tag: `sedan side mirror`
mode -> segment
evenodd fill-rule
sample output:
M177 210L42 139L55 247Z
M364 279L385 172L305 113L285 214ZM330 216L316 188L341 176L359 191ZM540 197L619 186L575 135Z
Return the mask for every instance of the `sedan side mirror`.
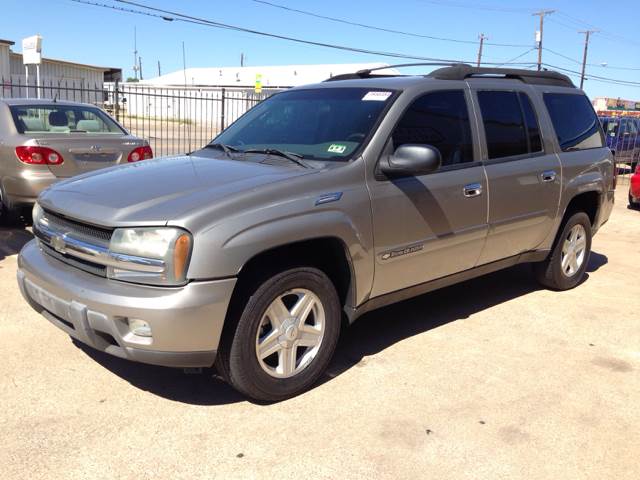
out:
M394 153L381 161L380 165L380 169L386 176L406 176L427 174L435 171L441 166L442 160L440 151L436 148L430 145L404 144L397 148Z

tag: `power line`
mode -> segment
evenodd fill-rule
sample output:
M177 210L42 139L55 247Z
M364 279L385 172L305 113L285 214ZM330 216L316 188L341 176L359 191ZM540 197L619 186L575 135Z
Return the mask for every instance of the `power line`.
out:
M585 77L588 80L593 80L600 81L604 83L610 83L618 85L631 86L635 86L640 87L640 82L629 81L625 80L606 77L595 75L589 75ZM567 72L579 77L582 73L577 71L546 63L544 63L545 66L555 70Z
M503 65L511 64L522 57L535 50L536 50L535 46L534 48L531 48L523 53L503 63L501 63L495 66L499 67ZM530 64L535 65L535 62L530 62L528 65Z
M314 41L250 29L234 25L226 24L157 8L133 2L129 2L124 0L115 0L115 1L136 6L142 8L163 13L159 14L128 8L87 0L69 0L76 3L111 9L133 14L144 15L168 21L178 21L216 28L238 31L273 38L289 41L297 43L359 53L396 58L430 61L437 61L449 63L457 63L456 60L427 57L401 53L393 52L378 51Z
M145 9L151 11L146 11L122 7L89 0L69 0L77 3L111 9L128 13L143 15L160 19L167 21L178 21L217 28L243 32L273 38L289 41L302 44L324 47L339 50L372 55L415 60L449 63L473 63L465 61L420 56L395 52L378 51L314 41L265 32L246 28L235 25L227 24L185 14L179 12L162 9L127 0L114 0L114 1Z
M533 9L524 7L518 8L484 4L470 3L455 1L433 0L422 0L422 2L432 4L449 7L480 10L507 13L531 13Z
M178 21L210 27L242 32L304 44L358 53L416 60L449 63L467 63L471 64L474 62L466 61L425 57L394 52L385 52L358 48L308 40L260 31L214 21L154 7L127 0L113 0L117 2L145 9L151 11L146 11L106 4L89 0L69 0L76 3L100 7L139 15L143 15L167 21ZM635 82L612 78L589 75L589 79L629 86L640 86L640 82ZM526 55L530 50L513 59L506 62L484 62L487 64L500 65L515 64L514 60ZM581 73L544 63L545 66L579 75ZM522 62L518 65L530 65L532 62Z
M631 67L611 66L607 64L587 63L587 66L594 67L616 70L635 71L640 71L640 67ZM549 47L544 47L544 50L552 54L565 59L573 63L580 65L582 63L573 58L561 53L554 50L547 48Z
M280 9L316 18L358 27L395 34L419 38L465 44L477 44L478 42L471 40L466 40L435 36L397 30L389 28L365 24L339 18L324 15L304 10L294 8L264 0L253 0L253 2ZM502 47L515 47L520 48L530 46L523 44L517 44L495 43L486 42L483 44L488 45Z

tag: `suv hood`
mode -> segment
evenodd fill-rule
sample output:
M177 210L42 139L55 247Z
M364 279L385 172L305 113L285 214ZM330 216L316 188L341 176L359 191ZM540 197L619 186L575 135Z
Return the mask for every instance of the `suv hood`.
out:
M218 200L265 185L315 172L293 167L283 167L246 161L194 156L186 156L161 158L133 163L79 176L56 184L42 194L38 202L45 208L85 222L103 226L150 225L162 225L169 221L176 220L183 214L204 205L210 205Z

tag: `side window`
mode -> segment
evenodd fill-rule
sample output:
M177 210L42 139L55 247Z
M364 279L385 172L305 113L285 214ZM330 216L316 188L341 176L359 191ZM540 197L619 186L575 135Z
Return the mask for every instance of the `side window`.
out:
M529 153L528 136L524 121L522 108L516 92L498 91L478 91L478 98L483 121L488 151L488 159L494 159L525 154Z
M472 139L466 99L462 90L453 90L451 91L440 91L427 94L415 100L397 124L392 136L394 150L404 144L427 144L438 148L442 156L442 166L453 165L473 161Z
M603 147L604 141L601 126L591 104L586 96L579 94L545 93L544 100L550 115L562 151L578 150Z

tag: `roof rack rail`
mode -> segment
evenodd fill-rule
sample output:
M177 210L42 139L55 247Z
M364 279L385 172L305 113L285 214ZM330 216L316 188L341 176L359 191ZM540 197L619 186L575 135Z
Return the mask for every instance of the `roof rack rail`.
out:
M342 80L363 79L372 77L371 73L375 71L395 68L419 66L440 66L451 67L459 65L467 65L463 64L448 62L450 63L436 62L423 62L421 63L412 63L389 65L356 71L355 73L349 73L337 75L324 80L324 82L337 81ZM375 75L380 78L387 77L395 77L400 75L394 74Z
M567 76L558 72L545 70L539 71L535 71L520 69L475 67L465 64L459 64L435 70L427 76L431 78L446 80L462 80L474 77L492 77L512 79L516 79L529 84L563 86L576 88L571 79Z

